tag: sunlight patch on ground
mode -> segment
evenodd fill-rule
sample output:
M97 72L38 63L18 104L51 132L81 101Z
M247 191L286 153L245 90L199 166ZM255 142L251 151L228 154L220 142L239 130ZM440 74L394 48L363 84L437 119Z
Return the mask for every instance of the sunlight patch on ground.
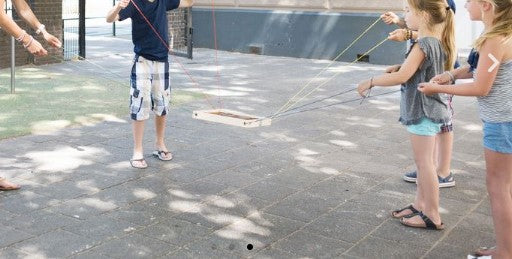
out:
M358 145L352 142L343 140L330 140L329 142L338 146L340 146L350 148L354 148L358 147Z
M36 171L45 171L56 172L72 170L80 167L81 166L94 164L93 163L94 158L104 155L108 155L108 152L102 149L91 147L80 147L76 148L68 147L63 147L50 151L43 151L29 152L24 156L31 159Z
M474 124L467 124L463 126L463 129L470 131L482 131L482 125Z
M282 142L297 142L298 140L298 139L286 136L285 134L279 133L266 133L264 132L260 134L260 136L266 139Z
M173 210L174 211L180 212L195 213L199 213L202 211L201 204L198 202L184 201L171 201L173 202L169 202L169 208Z
M52 121L40 121L33 123L31 128L31 133L35 135L52 135L56 133L57 131L62 129L72 124L71 123L71 122L67 120L56 120Z

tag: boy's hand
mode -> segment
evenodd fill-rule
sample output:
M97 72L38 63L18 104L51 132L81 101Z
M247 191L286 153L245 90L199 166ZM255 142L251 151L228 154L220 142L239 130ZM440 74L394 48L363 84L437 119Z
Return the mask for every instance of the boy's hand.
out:
M400 20L399 16L392 12L387 12L381 15L381 17L382 21L389 25L396 24L397 24L401 21Z
M385 72L388 73L394 73L400 70L401 66L402 65L393 65L395 66L391 66L387 68L386 68Z
M430 80L430 83L433 83L443 85L451 83L451 78L446 72L442 74L436 76Z
M401 42L406 41L406 35L407 33L406 29L396 29L396 30L390 33L389 32L388 40L392 40L394 41Z
M367 95L367 91L372 87L371 84L371 80L364 80L359 83L357 90L359 94L363 97L366 97Z
M120 0L118 3L118 4L121 9L125 9L130 3L130 0Z

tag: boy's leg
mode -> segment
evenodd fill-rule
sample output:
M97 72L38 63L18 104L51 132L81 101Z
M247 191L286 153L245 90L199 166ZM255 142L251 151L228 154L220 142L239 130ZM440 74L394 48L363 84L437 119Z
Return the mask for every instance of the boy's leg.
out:
M134 145L133 150L132 160L138 160L140 161L132 161L132 165L136 167L148 167L145 161L140 159L144 159L143 150L143 145L144 123L149 117L149 111L151 107L151 93L150 95L151 87L151 62L141 57L135 59L132 69L131 80L131 96L130 105L132 124Z
M152 94L153 110L156 116L155 121L156 132L155 147L156 151L162 151L167 152L160 155L164 157L164 160L172 158L172 154L168 153L167 154L168 150L165 143L165 138L166 118L169 111L170 99L170 95L169 64L168 62L155 62L154 64L152 88Z

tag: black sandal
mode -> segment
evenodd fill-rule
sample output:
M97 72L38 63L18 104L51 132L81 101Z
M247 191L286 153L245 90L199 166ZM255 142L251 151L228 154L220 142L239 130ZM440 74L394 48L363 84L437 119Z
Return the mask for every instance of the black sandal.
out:
M416 214L412 214L408 216L403 217L400 221L400 223L406 226L416 228L422 228L430 230L442 230L446 227L445 226L442 222L440 225L436 225L430 218L421 212L420 212ZM404 219L408 219L419 215L422 220L423 220L424 224L415 224L404 221Z
M419 213L421 211L419 211L413 207L412 203L411 205L408 206L404 208L392 211L391 214L393 218L401 218L405 216L398 217L396 215L408 209L412 211L413 212L407 215L406 216L407 216Z

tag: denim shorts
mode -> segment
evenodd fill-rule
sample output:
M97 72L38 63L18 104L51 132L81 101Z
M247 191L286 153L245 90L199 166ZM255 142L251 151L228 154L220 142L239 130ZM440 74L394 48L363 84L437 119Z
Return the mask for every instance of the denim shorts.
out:
M407 131L412 134L423 136L436 136L439 132L440 134L442 124L438 123L435 123L429 119L425 118L423 118L418 124L410 125L407 126Z
M508 154L512 154L512 122L494 123L484 122L483 130L484 134L483 141L484 147L488 149L496 152Z

